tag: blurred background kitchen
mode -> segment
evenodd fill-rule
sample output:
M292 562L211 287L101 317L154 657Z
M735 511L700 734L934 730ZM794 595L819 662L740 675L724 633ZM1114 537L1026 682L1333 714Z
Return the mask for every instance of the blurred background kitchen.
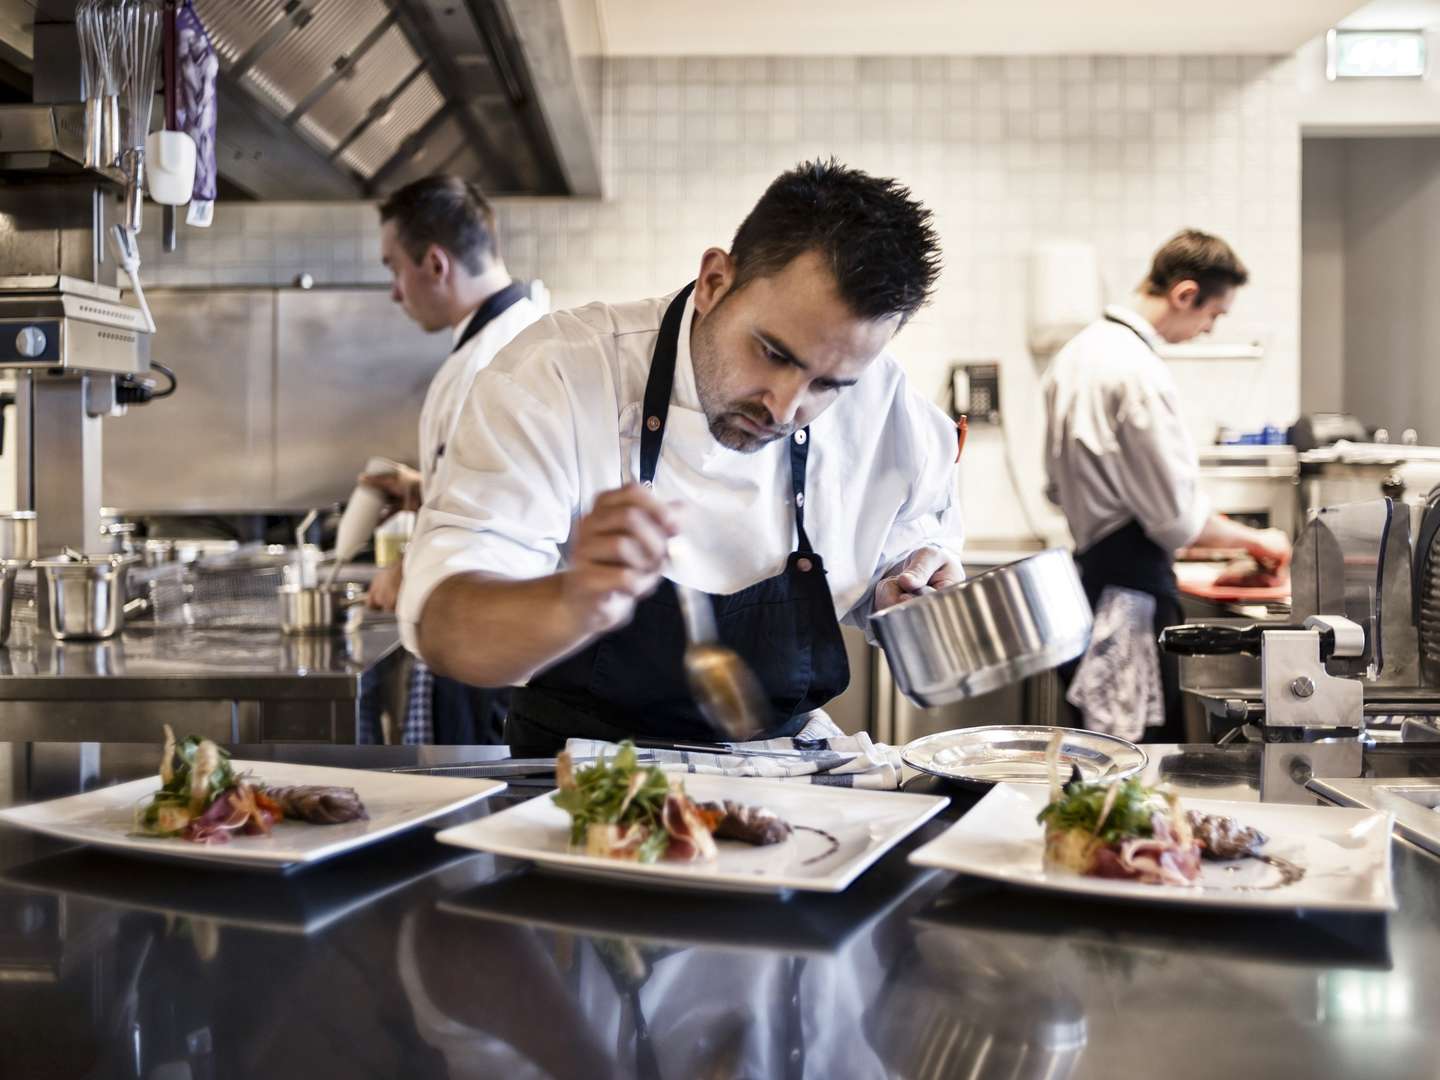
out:
M1139 281L1157 244L1187 225L1226 237L1250 268L1252 280L1216 333L1168 353L1215 508L1294 534L1309 507L1387 494L1421 499L1440 476L1439 310L1431 299L1440 277L1440 83L1424 59L1440 21L1436 0L1323 0L1280 6L1212 0L1179 30L1173 12L1109 0L1054 2L780 5L734 0L719 17L690 4L593 0L195 0L219 56L218 198L209 228L170 223L147 206L139 250L156 328L150 357L176 371L178 392L103 421L102 494L118 545L198 537L221 547L284 543L307 511L323 511L310 541L326 546L363 463L375 454L413 463L419 404L451 341L418 332L389 301L375 200L417 176L449 170L477 179L495 201L507 267L554 308L662 294L685 283L705 246L722 244L775 173L818 155L903 180L936 214L947 259L936 302L904 329L894 348L914 380L971 424L961 477L971 572L1047 546L1070 546L1063 519L1042 495L1040 377L1053 350ZM268 695L211 681L175 698L175 646L151 650L130 635L84 654L18 631L0 678L0 724L24 725L65 705L78 737L96 738L96 691L57 686L64 673L165 675L129 689L136 738L167 707L193 713L202 701L222 736L350 739L362 681L396 658L392 632L377 622L363 640L290 641L271 657L291 681ZM883 659L853 636L852 688L832 712L844 725L895 742L962 724L1055 720L1061 699L1052 675L948 708L921 712L895 694ZM31 74L44 59L34 0L0 0L0 92L11 102L31 101ZM1209 567L1182 568L1198 615L1275 615L1285 608L1203 599ZM27 508L12 422L0 456L0 508ZM320 704L296 702L307 673L340 680ZM207 680L234 636L194 645ZM152 563L204 551L152 543Z

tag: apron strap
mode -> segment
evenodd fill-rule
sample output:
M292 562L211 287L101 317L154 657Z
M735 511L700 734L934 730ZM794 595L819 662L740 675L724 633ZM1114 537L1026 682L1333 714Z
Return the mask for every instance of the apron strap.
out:
M1105 321L1110 322L1123 327L1131 332L1144 343L1147 349L1153 352L1155 351L1154 347L1150 340L1135 327L1126 321L1106 312L1103 317Z
M643 405L644 414L640 453L640 481L651 487L658 463L673 386L679 330L686 302L695 286L691 281L671 302L665 313L653 354Z
M813 550L804 525L804 510L806 498L806 476L810 437L809 426L793 434L789 440L789 452L792 487L794 494L795 520L797 533L797 549L804 554L812 554Z
M458 351L482 331L491 322L515 304L526 297L526 289L518 283L512 281L502 289L488 297L474 312L456 344L452 352Z

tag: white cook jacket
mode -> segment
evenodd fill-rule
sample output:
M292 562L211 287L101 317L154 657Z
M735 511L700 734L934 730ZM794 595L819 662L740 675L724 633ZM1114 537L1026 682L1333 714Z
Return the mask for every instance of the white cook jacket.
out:
M1091 324L1060 350L1042 382L1047 419L1046 442L1047 496L1062 508L1079 552L1133 520L1138 522L1150 539L1168 552L1186 546L1201 532L1211 511L1208 501L1198 490L1199 468L1196 450L1179 414L1178 393L1173 377L1153 348L1160 338L1147 320L1128 308L1112 306L1105 311L1126 325L1103 319Z
M549 315L526 329L476 377L423 509L407 557L399 610L404 643L415 651L418 619L432 590L450 576L474 570L513 580L547 576L564 565L575 524L601 493L638 479L642 405L654 345L670 296L614 306L600 303ZM963 535L955 481L956 431L951 419L909 386L896 360L884 353L811 426L805 513L807 532L824 563L837 615L864 629L878 579L905 556L928 543L945 548L958 559ZM680 504L687 554L671 575L682 583L717 594L731 593L781 572L796 543L788 442L779 440L750 455L728 450L713 439L699 401L689 347L693 301L688 301L680 329L672 400L654 486L657 497Z
M542 316L543 311L528 298L522 298L492 320L464 346L452 352L431 381L422 406L419 425L419 460L422 476L422 492L429 492L434 482L442 450L449 442L464 405L466 395L477 373L488 365L499 351L522 330ZM452 329L452 341L457 344L465 329L474 317L473 313Z
M723 946L680 947L633 938L611 939L605 946L642 950L651 969L637 990L641 1015L637 1017L599 952L601 940L582 931L571 939L572 969L563 972L543 962L529 975L573 1002L573 1013L562 1022L556 1037L575 1037L571 1024L584 1023L590 1042L609 1049L614 1058L593 1061L591 1076L637 1075L636 1034L640 1023L649 1029L660 1077L734 1076L741 1077L785 1076L792 1066L790 1051L803 1046L804 1076L880 1080L889 1074L866 1035L866 1014L875 1008L886 982L886 970L872 932L862 933L833 954L796 958ZM444 1055L453 1080L505 1077L525 1080L552 1075L517 1047L501 1023L484 1024L484 1001L445 1003L431 996L416 949L417 929L413 912L401 924L398 964L402 985L412 1004L419 1036ZM537 958L554 955L552 931L514 927L514 935L532 934ZM467 1005L461 1017L452 1012L455 1005ZM477 986L480 995L496 990Z

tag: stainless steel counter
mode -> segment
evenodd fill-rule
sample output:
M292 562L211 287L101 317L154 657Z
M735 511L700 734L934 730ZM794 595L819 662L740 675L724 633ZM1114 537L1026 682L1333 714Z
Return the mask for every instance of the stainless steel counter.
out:
M949 824L937 820L839 895L776 900L646 892L546 877L489 857L441 848L425 830L282 880L117 860L0 827L0 1038L7 1076L726 1077L1042 1077L1063 1080L1118 1077L1407 1078L1432 1075L1439 1056L1440 862L1399 842L1394 865L1401 910L1393 916L1242 915L1060 899L909 867L905 853ZM154 767L155 746L0 745L0 804L138 776ZM1255 798L1254 750L1154 747L1152 772L1195 794ZM239 747L237 754L363 766L470 760L502 752L494 748L305 747Z
M314 741L355 743L356 713L362 678L400 659L398 630L392 618L369 618L352 634L286 637L277 631L198 629L129 630L113 640L94 642L60 642L18 620L8 647L0 649L0 738L93 741L149 741L164 721L227 741Z

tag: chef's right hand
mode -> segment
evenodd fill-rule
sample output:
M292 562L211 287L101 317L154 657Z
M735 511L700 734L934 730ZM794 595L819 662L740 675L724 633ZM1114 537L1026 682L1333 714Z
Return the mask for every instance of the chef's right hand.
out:
M561 575L563 598L586 633L595 634L613 629L630 620L637 602L652 593L660 582L670 539L679 533L675 513L643 486L633 484L600 495L589 513L579 521L568 569Z
M387 499L387 516L402 510L417 511L422 504L422 474L418 471L405 465L398 465L395 473L373 473L361 474L357 480L360 484L380 491Z

